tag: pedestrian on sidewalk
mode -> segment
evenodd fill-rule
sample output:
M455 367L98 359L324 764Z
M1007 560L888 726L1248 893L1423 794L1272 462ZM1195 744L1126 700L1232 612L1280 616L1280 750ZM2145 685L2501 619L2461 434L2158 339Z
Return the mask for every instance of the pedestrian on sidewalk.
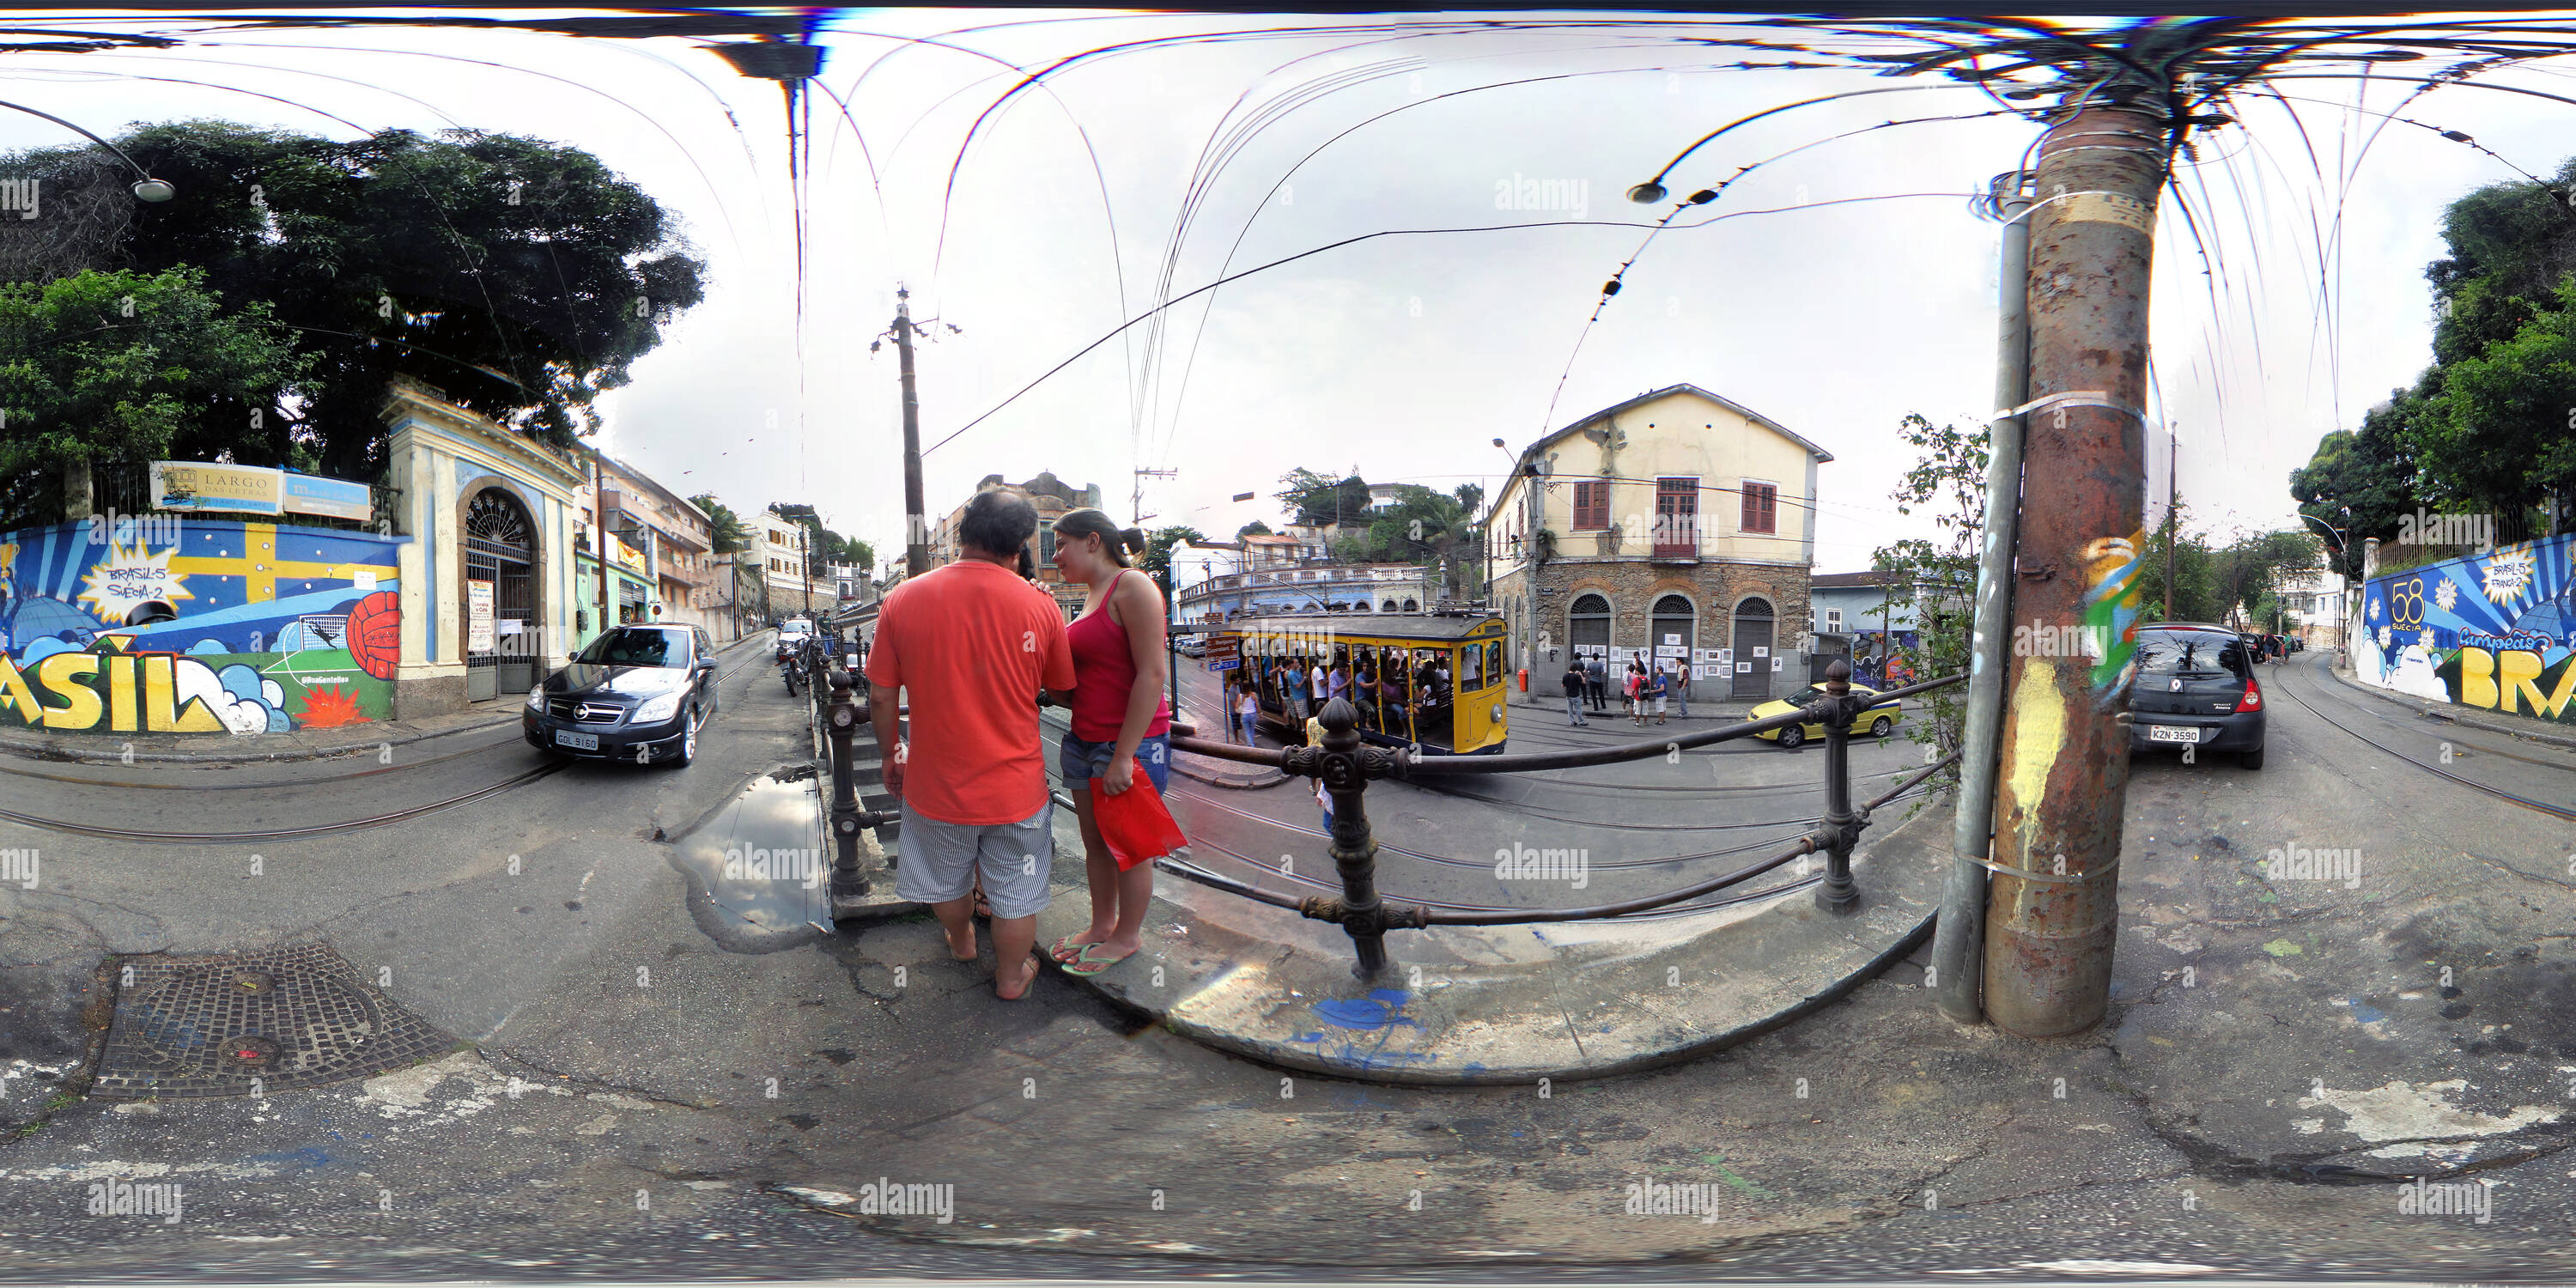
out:
M1596 712L1607 711L1607 670L1603 655L1596 654L1584 662L1590 709Z
M1315 780L1315 795L1322 812L1323 827L1329 841L1334 825L1334 811L1332 802L1322 777L1318 775ZM1308 719L1305 726L1307 747L1318 748L1323 747L1325 732L1319 716Z
M977 959L972 893L980 886L993 912L997 997L1013 1001L1026 995L1040 967L1033 954L1036 916L1046 905L1053 850L1052 807L1039 734L1036 698L1067 700L1076 686L1075 664L1062 616L1051 597L1014 572L1017 555L1037 529L1037 511L1017 493L994 489L971 498L959 523L960 560L902 582L884 598L867 666L871 721L879 747L894 749L883 764L884 786L905 808L897 861L897 897L932 906L956 961ZM912 708L907 739L901 707L908 696Z
M1084 610L1067 630L1076 676L1070 731L1060 744L1059 765L1065 788L1073 798L1084 842L1092 925L1053 944L1052 955L1072 975L1093 976L1141 950L1141 928L1153 894L1154 865L1143 861L1123 869L1100 831L1091 792L1094 778L1108 797L1129 792L1139 759L1157 795L1167 790L1169 709L1164 698L1164 601L1153 579L1131 567L1128 555L1146 548L1141 531L1121 528L1101 510L1074 509L1056 521L1056 564L1066 577L1089 588ZM1242 720L1238 704L1229 712L1230 722Z
M1691 677L1689 662L1685 659L1675 659L1669 664L1670 676L1667 689L1674 701L1677 715L1689 719L1688 698Z
M1570 725L1588 726L1589 722L1584 713L1584 700L1589 687L1587 672L1581 660L1576 659L1570 661L1562 680Z
M1237 722L1242 734L1244 745L1257 746L1257 733L1259 717L1261 712L1257 691L1253 684L1247 682L1241 688L1237 701Z
M1644 670L1638 661L1632 656L1626 667L1623 682L1623 696L1633 724L1641 727L1645 724L1643 692Z
M1662 667L1651 671L1648 679L1649 691L1652 697L1656 724L1661 726L1667 722L1668 674Z

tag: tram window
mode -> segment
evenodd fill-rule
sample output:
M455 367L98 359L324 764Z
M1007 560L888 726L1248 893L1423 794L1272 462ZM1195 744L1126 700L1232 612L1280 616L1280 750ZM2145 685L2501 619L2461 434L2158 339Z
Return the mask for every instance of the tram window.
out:
M1500 682L1503 677L1503 668L1502 647L1499 641L1487 643L1483 648L1484 662L1484 670L1489 682Z

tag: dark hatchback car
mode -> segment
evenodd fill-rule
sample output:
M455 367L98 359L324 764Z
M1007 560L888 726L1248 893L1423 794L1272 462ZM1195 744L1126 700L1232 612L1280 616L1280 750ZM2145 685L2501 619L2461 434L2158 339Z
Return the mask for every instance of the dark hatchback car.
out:
M2236 631L2217 625L2165 622L2138 627L2137 667L2131 690L2132 752L2154 748L2193 748L2197 752L2234 752L2245 769L2261 769L2265 752L2265 717L2262 693L2254 676L2252 651Z
M711 639L701 630L688 625L622 625L601 635L531 692L523 714L523 736L532 746L568 756L685 766L696 756L698 730L718 711L718 680Z

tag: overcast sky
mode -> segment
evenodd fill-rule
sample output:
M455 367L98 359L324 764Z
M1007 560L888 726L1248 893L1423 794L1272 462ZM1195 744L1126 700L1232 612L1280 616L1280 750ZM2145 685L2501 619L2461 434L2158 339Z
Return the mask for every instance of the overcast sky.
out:
M1993 104L1965 86L1875 95L1773 116L1700 150L1670 180L1684 194L1801 144L1817 145L1751 172L1681 226L1654 239L1588 333L1599 290L1662 213L1622 194L1720 123L1801 98L1902 84L1859 73L1711 70L1742 55L1682 42L1692 27L1440 33L1254 34L1319 20L1048 12L854 11L831 23L823 83L851 109L815 95L804 319L796 325L791 197L779 87L741 78L700 43L408 30L213 32L168 51L7 55L5 97L110 132L127 122L211 116L353 138L359 129L472 126L586 147L665 204L709 263L710 293L605 402L605 446L686 495L710 489L737 509L808 499L834 527L875 541L882 568L902 557L899 408L892 346L872 356L900 280L941 327L919 356L929 509L945 514L987 473L1100 484L1112 513L1129 519L1136 468L1178 470L1144 489L1147 526L1186 522L1217 536L1278 513L1268 494L1296 466L1450 489L1506 468L1503 451L1649 388L1690 381L1780 421L1836 455L1820 472L1819 572L1866 567L1873 548L1929 526L1897 515L1887 494L1912 461L1894 437L1906 412L1965 423L1992 411L1996 231L1963 198L2020 161L2033 127L2009 117L1913 124L1825 141L1888 120L1986 112ZM2287 473L2429 359L2429 263L2444 203L2514 171L2419 125L2385 120L2406 87L2374 86L2358 112L2349 82L2283 84L2307 120L2305 140L2277 107L2249 108L2184 177L2207 257L2167 201L2160 224L2153 313L2160 408L2180 426L2180 484L2195 521L2225 528L2294 525ZM2523 169L2551 174L2568 150L2568 106L2459 86L2407 106L2412 121L2466 133ZM1039 376L1155 303L1235 272L1367 233L1547 226L1389 235L1322 252L1187 301L1039 382ZM1114 42L1232 32L1074 63L970 127L1022 73ZM1498 185L1547 180L1556 209L1498 208ZM9 113L0 146L60 143L58 126ZM2576 91L2565 71L2521 70L2496 82ZM2165 489L2160 438L2150 488Z

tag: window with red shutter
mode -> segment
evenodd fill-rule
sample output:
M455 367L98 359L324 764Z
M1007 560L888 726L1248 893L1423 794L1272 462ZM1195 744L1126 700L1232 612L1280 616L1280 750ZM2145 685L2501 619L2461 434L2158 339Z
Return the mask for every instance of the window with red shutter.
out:
M1772 484L1747 481L1743 484L1741 510L1741 530L1750 533L1776 533L1777 486Z
M1573 527L1577 530L1595 530L1608 528L1609 484L1605 481L1577 482L1574 486L1574 514Z

